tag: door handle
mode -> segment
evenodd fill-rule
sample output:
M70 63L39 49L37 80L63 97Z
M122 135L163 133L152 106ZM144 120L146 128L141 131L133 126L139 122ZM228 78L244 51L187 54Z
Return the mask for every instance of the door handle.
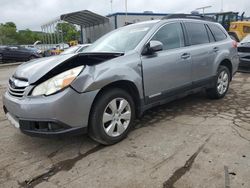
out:
M181 58L183 59L187 59L191 57L192 56L188 53L183 53L185 54L182 54Z
M214 47L213 50L214 52L218 52L219 50L219 48L218 47Z

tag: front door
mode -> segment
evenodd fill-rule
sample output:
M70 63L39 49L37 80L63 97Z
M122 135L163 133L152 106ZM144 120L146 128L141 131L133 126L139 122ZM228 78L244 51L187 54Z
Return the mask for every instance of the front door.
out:
M186 52L183 31L182 27L180 23L168 23L159 29L156 33L151 40L159 41L163 43L163 50L156 53L152 55L142 55L143 76L144 86L145 95L149 102L159 98L175 94L175 91L181 91L182 89L186 89L191 86L192 82L191 77L191 58L190 54Z

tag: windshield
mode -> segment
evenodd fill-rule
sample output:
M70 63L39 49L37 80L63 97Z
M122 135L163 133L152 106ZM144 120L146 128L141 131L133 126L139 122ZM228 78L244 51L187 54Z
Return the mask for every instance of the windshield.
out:
M241 42L242 43L250 43L250 34L246 36Z
M87 52L121 52L123 53L134 49L139 43L147 33L153 25L153 23L149 23L145 24L139 24L131 25L124 27L123 27L112 32L107 34L95 42L88 48L84 51Z
M63 52L61 54L65 55L66 54L72 54L76 52L80 47L81 46L74 46L72 47L71 47L67 49Z

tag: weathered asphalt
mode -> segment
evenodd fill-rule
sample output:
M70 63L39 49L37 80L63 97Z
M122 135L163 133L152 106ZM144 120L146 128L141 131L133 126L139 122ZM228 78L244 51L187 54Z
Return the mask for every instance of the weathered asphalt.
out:
M195 188L206 187L210 188L225 187L231 188L250 187L250 78L250 74L238 73L233 80L228 94L223 100L209 100L201 93L149 110L142 118L136 121L135 130L130 133L127 139L113 146L107 147L102 146L85 136L80 136L71 138L51 139L44 139L29 137L20 133L17 129L11 126L4 116L2 108L0 112L0 187L6 188L13 187L86 187L90 188L101 187L127 187L134 188L143 187L147 188L158 187ZM0 67L0 94L5 91L8 78L13 72L16 67ZM0 106L2 106L2 99L0 99Z

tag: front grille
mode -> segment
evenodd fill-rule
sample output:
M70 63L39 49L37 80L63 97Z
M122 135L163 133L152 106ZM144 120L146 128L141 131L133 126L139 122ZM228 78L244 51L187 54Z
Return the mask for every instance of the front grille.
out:
M9 81L9 85L8 90L9 94L15 97L16 97L20 98L24 96L25 91L28 85L28 82L19 80L14 78L11 78Z
M21 87L15 88L15 89L10 86L9 85L9 90L8 91L10 95L17 97L23 97L26 87Z
M241 52L250 53L250 47L238 47L238 52Z

